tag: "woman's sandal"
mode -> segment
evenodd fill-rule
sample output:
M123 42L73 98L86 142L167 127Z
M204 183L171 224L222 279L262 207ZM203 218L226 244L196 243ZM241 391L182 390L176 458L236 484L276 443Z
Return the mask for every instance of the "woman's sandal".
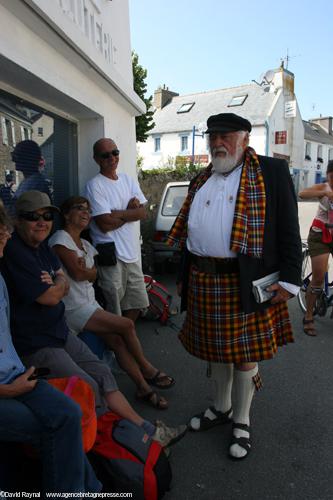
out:
M231 440L229 448L229 457L234 460L241 460L246 458L249 454L251 450L250 429L249 425L238 423L234 423L232 428L232 432L234 432L234 429L239 429L247 432L249 437L236 437L233 433ZM232 454L230 450L230 448L235 444L244 449L246 452L246 454L242 456L238 457Z
M154 376L150 378L145 377L145 380L149 385L154 386L160 389L168 389L172 387L175 383L175 379L170 376L163 374L158 370Z
M303 331L306 335L311 336L317 336L317 334L314 325L314 320L312 319L305 319L304 317L302 321L303 325ZM310 326L311 325L313 326Z
M156 409L158 409L163 410L168 408L168 402L155 391L151 391L142 395L137 394L135 398L139 401L144 402Z

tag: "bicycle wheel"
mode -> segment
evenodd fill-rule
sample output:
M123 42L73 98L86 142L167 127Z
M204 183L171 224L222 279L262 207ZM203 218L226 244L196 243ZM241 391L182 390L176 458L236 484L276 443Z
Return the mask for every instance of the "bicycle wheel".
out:
M303 312L307 311L306 310L306 302L305 297L307 289L311 280L312 272L311 264L311 260L308 249L303 251L302 266L302 284L299 292L297 297L300 306Z

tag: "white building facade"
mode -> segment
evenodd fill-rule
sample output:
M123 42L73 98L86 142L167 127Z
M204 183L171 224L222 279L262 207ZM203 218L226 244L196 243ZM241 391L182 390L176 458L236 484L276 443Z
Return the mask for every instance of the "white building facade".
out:
M143 168L159 168L165 166L170 166L182 157L189 161L205 164L209 162L209 154L206 137L201 132L205 130L207 118L212 114L223 113L236 113L248 119L252 125L252 131L250 137L250 145L260 154L284 159L288 161L291 173L296 179L299 185L300 178L298 173L304 166L304 129L294 90L294 75L282 66L276 70L267 72L260 83L253 83L236 87L182 96L170 91L166 88L160 88L155 92L154 101L155 110L154 117L155 126L152 130L146 143L138 143L138 152L143 158Z
M304 168L301 173L304 178L304 184L308 186L317 183L322 182L326 175L326 170L328 161L333 160L333 117L329 117L312 118L310 121L304 121L304 161L303 159Z
M105 136L114 138L121 152L120 169L136 177L135 116L145 112L145 106L133 89L128 0L0 0L0 96L23 113L31 124L44 115L54 121L47 134L47 151L53 151L52 169L47 173L54 185L55 201L59 203L70 194L81 192L86 181L94 175L98 169L92 158L92 145L98 139ZM32 138L43 147L42 132L40 127L34 127ZM5 147L3 135L0 129L0 141ZM7 170L14 165L1 165L2 169ZM7 141L7 147L14 148L13 142Z

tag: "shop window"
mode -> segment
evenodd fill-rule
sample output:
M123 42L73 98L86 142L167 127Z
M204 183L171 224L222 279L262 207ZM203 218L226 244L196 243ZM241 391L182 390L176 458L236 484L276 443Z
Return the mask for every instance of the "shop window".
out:
M62 118L6 92L0 90L0 107L2 142L0 149L1 162L0 167L0 184L5 182L7 171L13 173L13 183L10 190L14 200L3 199L8 209L12 213L16 198L25 191L34 189L46 192L55 204L59 205L69 196L78 192L77 155L77 135L76 124ZM6 116L6 110L10 109L10 116Z

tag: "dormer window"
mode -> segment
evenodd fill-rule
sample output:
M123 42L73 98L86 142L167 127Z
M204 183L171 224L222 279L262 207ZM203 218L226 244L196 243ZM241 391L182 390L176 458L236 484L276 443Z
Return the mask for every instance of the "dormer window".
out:
M242 106L247 98L248 96L248 94L242 94L244 95L233 96L231 100L228 105L228 107L238 106Z
M177 109L177 113L185 113L189 112L192 108L194 106L195 102L189 102L191 103L186 103L182 104L178 110Z

